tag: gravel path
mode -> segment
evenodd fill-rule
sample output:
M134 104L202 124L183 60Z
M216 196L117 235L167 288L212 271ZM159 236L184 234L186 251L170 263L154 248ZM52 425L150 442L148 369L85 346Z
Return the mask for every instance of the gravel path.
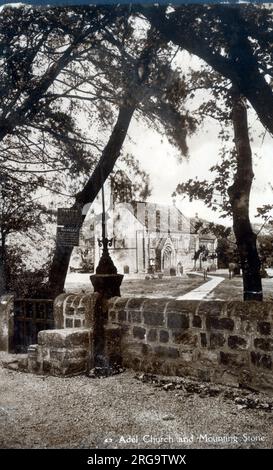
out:
M164 385L145 380L145 376L136 377L134 371L127 371L118 375L101 379L92 379L85 376L69 378L43 377L14 371L0 367L0 448L162 448L213 448L217 447L272 448L273 442L273 400L262 394L254 395L255 399L269 401L269 409L249 409L243 405L247 393L226 387L215 387L192 381L178 381L181 385L174 386L175 378L170 379L173 383ZM163 384L169 382L165 377Z

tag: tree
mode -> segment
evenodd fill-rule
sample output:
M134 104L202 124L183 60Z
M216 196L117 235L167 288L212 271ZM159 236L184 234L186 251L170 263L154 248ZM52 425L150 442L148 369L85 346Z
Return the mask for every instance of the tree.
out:
M13 133L14 129L26 125L30 125L38 118L40 125L44 116L42 111L48 108L48 104L54 99L52 93L46 94L60 74L70 63L84 55L100 41L98 34L105 25L111 23L116 16L115 9L103 8L91 7L33 9L32 7L10 8L2 9L1 14L0 42L3 65L1 73L1 88L0 93L1 101L0 132L0 142L5 137Z
M239 254L243 275L244 294L243 295L244 300L262 300L261 265L257 247L257 237L252 228L249 217L249 200L253 176L252 155L248 128L247 115L247 108L244 100L238 91L237 87L233 85L230 89L226 88L225 92L231 112L230 114L229 110L219 109L214 101L214 110L215 116L220 117L225 125L231 120L233 125L235 148L228 152L224 146L222 163L211 168L212 171L216 171L216 176L212 182L192 180L178 186L177 191L181 193L186 192L193 198L198 198L203 199L208 206L215 210L215 190L219 192L223 197L222 208L224 216L228 215L232 215L233 221L233 229L235 236ZM226 142L228 133L227 130L221 136ZM215 97L220 98L217 92Z
M262 300L261 267L256 241L256 235L252 229L249 218L249 198L253 175L251 150L248 133L246 105L242 95L250 101L264 125L272 132L272 91L266 79L271 73L269 65L270 61L269 52L270 25L272 21L271 12L251 6L243 8L224 6L198 6L194 8L185 6L174 8L170 13L163 6L156 9L143 9L143 13L161 33L165 39L171 40L176 44L203 59L224 79L231 112L234 131L234 138L236 150L233 154L235 158L234 181L228 189L228 198L229 208L233 218L233 226L243 271L244 291L244 300ZM212 195L220 180L216 180L208 187L207 182L191 182L187 185L180 186L180 191L187 188L194 197L201 197L212 207ZM221 171L226 171L228 167L234 165L234 159L226 163L227 167L221 167ZM218 118L223 119L223 114L220 110Z
M41 77L21 81L30 85L22 87L17 79L19 62L15 60L15 80L19 84L15 92L15 113L9 109L5 121L0 119L0 139L9 136L21 126L29 125L40 116L39 124L36 130L41 131L41 124L44 120L44 110L61 98L72 100L76 97L70 92L77 90L76 96L89 101L98 99L83 95L78 89L82 75L79 76L77 66L72 72L67 66L75 62L82 68L88 60L97 67L101 65L101 54L111 53L113 61L120 62L129 75L131 83L139 91L141 87L153 89L153 97L162 96L155 103L151 100L132 98L129 88L122 87L123 92L115 103L118 108L118 117L111 136L92 175L76 197L76 206L80 207L93 200L105 178L109 175L119 155L129 124L136 109L149 111L157 115L165 125L170 136L183 151L186 133L193 125L187 117L179 112L172 94L161 93L158 86L152 87L148 77L156 75L147 67L154 47L144 49L141 44L128 55L128 49L124 48L127 38L132 36L132 25L129 20L133 14L146 16L152 25L153 36L157 45L171 42L199 56L223 76L231 81L251 103L265 126L272 131L272 116L273 104L272 91L265 78L271 73L268 63L271 40L270 26L272 20L269 12L262 8L229 9L219 6L176 6L169 11L166 7L120 7L109 9L102 7L85 7L81 9L59 9L60 18L54 22L53 9L46 19L39 17L38 26L34 35L35 48L32 41L27 57L31 64L32 57L37 59L40 45L45 56L50 53L50 65ZM66 270L70 253L54 256L54 270ZM63 88L56 93L51 88L62 72L73 81L61 80ZM8 61L3 82L8 82L8 78L13 71L14 63L12 58L10 67ZM16 46L24 44L15 27ZM2 32L9 45L13 46L12 40L5 36L7 28L7 23ZM107 99L111 100L106 82L100 89L106 91ZM56 285L56 280L51 269L50 282L51 286ZM26 26L34 12L30 9L30 13L26 20ZM120 74L115 74L111 83L120 78ZM70 137L67 131L65 139L69 142ZM43 31L42 38L36 31ZM160 37L155 35L155 30L160 33ZM123 39L118 33L122 29ZM49 37L52 42L44 43ZM9 53L9 58L17 56ZM104 47L95 49L98 44ZM67 38L69 45L65 49ZM141 47L145 55L141 56ZM9 21L8 14L4 19ZM179 94L184 91L180 87Z
M12 178L2 178L0 186L0 237L1 241L0 252L0 293L1 295L10 290L14 290L14 281L19 267L14 266L16 259L22 260L22 248L14 241L15 235L24 235L31 238L31 230L35 230L36 233L42 233L42 228L45 221L50 221L51 217L50 211L35 198L35 185L32 181L27 185L21 185L17 182L14 182Z
M261 234L257 236L258 244L258 248L263 269L266 267L270 267L270 269L273 265L273 238L272 234Z
M232 186L228 187L228 192L232 209L233 219L233 228L235 235L243 273L244 295L244 300L262 300L261 265L257 247L257 237L252 228L249 216L249 200L252 182L254 176L252 162L252 155L248 131L247 112L245 104L236 87L232 88L232 118L234 129L234 138L236 150L237 162L237 169Z
M228 238L219 238L217 241L217 246L216 250L218 263L218 268L228 268L229 263L234 263L239 265L240 261L240 259L237 247L235 240L232 239L235 237L230 237Z
M134 29L130 23L130 12L128 6L125 12L114 6L104 7L91 6L37 9L28 6L16 8L5 8L1 11L0 42L0 53L2 57L0 101L0 151L1 174L12 174L22 182L29 174L36 175L40 185L52 189L53 177L48 185L49 176L56 171L63 172L66 168L69 172L92 171L95 167L96 159L93 151L104 148L95 140L88 138L77 125L79 107L85 106L91 120L99 119L104 124L108 124L115 119L115 106L119 109L122 97L120 91L124 77L128 75L127 81L136 82L135 60L143 45L143 40L133 40ZM168 111L169 133L173 132L170 125L170 120L175 122L182 117L166 104L165 113L161 113L161 120ZM139 63L139 73L145 64ZM181 142L185 141L183 130ZM150 110L158 115L159 110ZM161 91L155 89L155 94Z
M266 5L249 4L245 5L198 5L173 5L170 10L168 6L136 6L133 10L144 15L165 39L197 56L210 66L214 71L235 84L239 92L251 103L261 122L268 131L273 133L273 94L271 85L267 82L272 79L272 41L273 37L272 28L273 20L271 8Z

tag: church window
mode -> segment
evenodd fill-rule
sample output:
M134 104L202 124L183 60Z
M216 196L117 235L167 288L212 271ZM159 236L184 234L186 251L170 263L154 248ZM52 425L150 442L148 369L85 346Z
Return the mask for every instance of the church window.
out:
M148 229L148 211L146 208L145 213L145 221L144 221L146 229Z
M160 210L157 210L156 213L156 232L160 232Z
M182 217L180 213L178 215L178 231L182 231Z

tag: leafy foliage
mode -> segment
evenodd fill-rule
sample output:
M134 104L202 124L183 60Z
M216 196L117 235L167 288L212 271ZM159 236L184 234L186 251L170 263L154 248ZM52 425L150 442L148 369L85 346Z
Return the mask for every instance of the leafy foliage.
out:
M3 244L8 236L14 233L26 233L29 229L34 227L38 232L41 228L43 216L46 216L47 220L50 220L51 212L44 205L39 202L39 198L35 198L34 196L36 189L32 182L27 185L22 185L11 178L2 179L0 187L0 229L2 244Z
M236 84L241 94L248 99L257 113L261 122L273 134L273 97L272 88L269 83L272 78L272 29L273 23L272 6L249 3L242 5L204 4L186 5L175 5L171 7L159 5L155 7L149 6L135 7L136 11L141 12L160 33L165 40L171 41L176 45L199 57L216 72L226 79Z
M46 281L47 281L48 266L48 262L44 263L45 264L40 263L40 267L32 270L26 262L28 252L20 246L8 246L4 254L5 276L6 287L7 291L12 293L18 297L39 298L47 298L49 294Z

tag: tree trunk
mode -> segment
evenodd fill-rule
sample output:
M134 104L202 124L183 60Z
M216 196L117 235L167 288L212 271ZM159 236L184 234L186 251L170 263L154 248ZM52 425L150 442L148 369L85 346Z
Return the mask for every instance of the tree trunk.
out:
M251 187L253 178L252 159L252 155L248 132L247 113L246 106L238 91L237 87L233 86L232 97L233 103L232 116L234 131L234 137L236 149L237 165L237 171L235 176L233 185L228 189L233 216L233 226L240 258L243 276L243 284L244 292L243 297L245 301L252 300L262 301L263 299L260 269L260 261L257 249L256 238L256 234L253 232L249 217L249 200Z
M100 159L93 173L85 185L82 191L76 195L76 202L73 207L82 209L85 204L92 203L96 197L105 181L112 171L121 151L122 146L126 136L135 108L136 107L129 104L124 104L120 108L117 120L114 128L107 144L104 149ZM55 251L49 274L48 286L50 296L55 297L63 292L67 272L73 247L63 247L56 245ZM83 217L82 224L84 219Z

